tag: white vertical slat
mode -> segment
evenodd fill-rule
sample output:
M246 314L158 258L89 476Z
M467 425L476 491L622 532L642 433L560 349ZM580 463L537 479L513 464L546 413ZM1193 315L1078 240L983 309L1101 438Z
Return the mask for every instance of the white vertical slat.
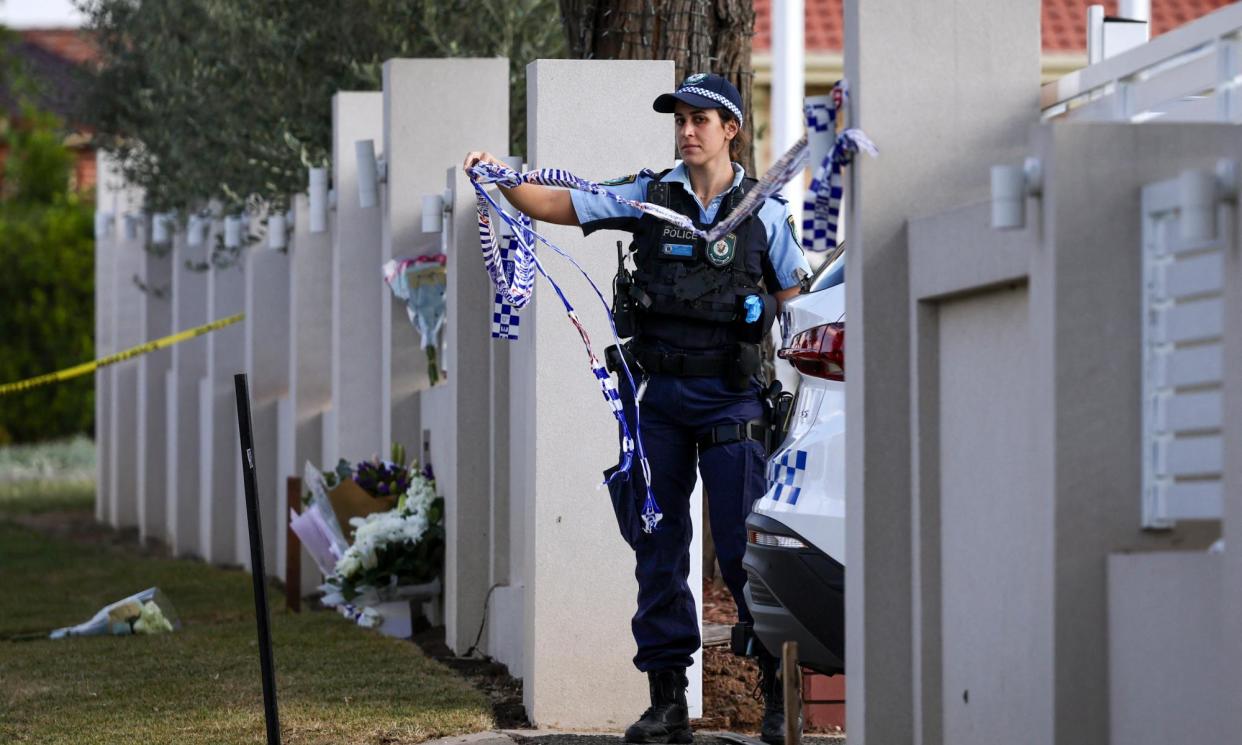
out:
M1167 371L1163 378L1163 384L1172 387L1182 388L1201 385L1219 381L1222 376L1222 350L1219 344L1177 350L1163 358Z
M1223 412L1221 391L1216 390L1203 392L1163 395L1159 397L1158 407L1157 430L1175 433L1217 429L1221 428Z
M1160 466L1156 473L1175 477L1184 476L1201 476L1219 474L1222 469L1222 439L1220 434L1206 436L1175 438L1161 444L1164 453L1157 458Z
M1164 293L1175 300L1210 293L1220 293L1223 289L1223 254L1219 252L1208 253L1169 264L1164 271Z
M1175 305L1167 311L1167 328L1168 342L1179 343L1207 340L1220 337L1223 326L1223 299L1218 297Z

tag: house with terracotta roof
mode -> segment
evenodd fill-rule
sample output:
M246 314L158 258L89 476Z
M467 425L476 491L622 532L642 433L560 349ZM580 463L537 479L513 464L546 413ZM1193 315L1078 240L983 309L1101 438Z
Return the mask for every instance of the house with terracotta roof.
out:
M1054 80L1087 65L1087 8L1097 0L1042 0L1041 37L1042 45L1041 82ZM844 76L843 0L804 0L805 14L806 95L821 95L829 93L833 84ZM755 32L752 42L752 64L754 72L753 103L756 128L756 157L760 172L772 161L767 149L766 126L769 118L772 75L772 0L755 0ZM1160 35L1229 4L1234 0L1151 0L1152 37ZM1117 14L1117 0L1103 0L1106 15Z
M96 157L91 142L91 132L82 122L79 107L85 95L87 82L84 71L97 60L98 51L88 32L74 28L29 28L13 32L8 52L19 63L34 86L33 104L41 110L53 113L65 123L67 132L65 143L75 154L75 166L71 177L73 188L81 192L93 191L96 180ZM0 81L0 117L20 121L22 97L4 81ZM4 160L5 149L0 145L0 164Z

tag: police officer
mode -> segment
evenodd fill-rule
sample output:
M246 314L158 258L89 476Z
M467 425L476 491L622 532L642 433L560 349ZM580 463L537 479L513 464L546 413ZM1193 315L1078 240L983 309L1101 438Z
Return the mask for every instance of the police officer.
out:
M796 294L810 269L798 243L793 220L783 201L773 197L722 239L709 245L691 233L604 197L528 184L502 190L512 205L536 220L581 227L585 234L609 228L633 233L634 269L631 282L622 282L615 303L618 319L627 312L627 353L648 381L642 400L642 436L651 467L653 490L665 514L655 531L644 534L638 514L645 495L640 469L609 486L621 531L635 553L639 593L632 628L638 649L633 661L649 678L651 706L624 734L629 743L688 743L692 741L685 696L686 670L701 643L695 602L687 583L692 522L688 503L698 470L703 474L711 529L723 577L736 602L740 622L752 622L742 591L747 578L741 563L746 543L744 523L754 501L765 492L765 449L759 440L762 415L759 344L784 300ZM674 91L653 101L654 111L673 114L680 164L662 173L646 171L602 183L625 198L662 204L693 219L704 230L724 218L755 183L735 161L745 149L741 98L736 88L722 76L701 73L688 76ZM784 718L777 658L756 644L765 706L762 735L765 742L783 743ZM633 431L633 392L622 374L619 387ZM486 152L470 152L463 165L467 170L480 161L499 162Z

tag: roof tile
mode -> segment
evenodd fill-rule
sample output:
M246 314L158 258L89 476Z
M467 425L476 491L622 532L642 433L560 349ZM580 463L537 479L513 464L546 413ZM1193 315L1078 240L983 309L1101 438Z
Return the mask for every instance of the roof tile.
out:
M1082 53L1086 46L1086 8L1096 0L1042 0L1042 47L1045 52L1059 52ZM842 12L843 0L804 0L806 16L805 39L807 52L829 53L840 52L843 47L843 23ZM1161 34L1231 3L1234 0L1152 0L1153 36ZM756 15L753 46L756 51L769 51L771 46L771 0L754 0ZM1107 15L1117 12L1117 0L1104 0Z

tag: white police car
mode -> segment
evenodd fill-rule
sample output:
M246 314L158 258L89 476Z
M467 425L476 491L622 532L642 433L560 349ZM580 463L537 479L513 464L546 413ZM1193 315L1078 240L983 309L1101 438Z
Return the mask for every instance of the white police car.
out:
M786 302L783 321L784 342L778 353L798 371L801 381L790 413L787 435L768 460L768 492L756 502L746 523L748 542L744 563L749 578L744 593L754 620L754 633L769 651L779 655L783 641L797 641L800 663L825 675L844 672L845 438L845 397L844 364L845 316L844 251L815 274L808 291Z

